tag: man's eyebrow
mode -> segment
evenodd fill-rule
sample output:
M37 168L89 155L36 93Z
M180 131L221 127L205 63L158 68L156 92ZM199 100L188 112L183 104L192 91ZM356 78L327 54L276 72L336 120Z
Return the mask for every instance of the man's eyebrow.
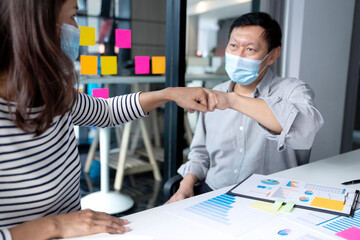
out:
M258 46L258 44L254 42L250 41L244 41L238 40L234 37L232 37L231 40L236 41L234 42L241 43L243 45L247 45L245 46L251 45Z

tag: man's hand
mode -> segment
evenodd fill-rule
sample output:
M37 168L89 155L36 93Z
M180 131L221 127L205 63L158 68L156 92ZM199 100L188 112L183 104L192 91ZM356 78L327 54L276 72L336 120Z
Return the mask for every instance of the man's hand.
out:
M231 95L232 93L223 92L215 90L205 89L204 89L207 94L208 101L207 104L207 110L210 111L214 111L215 109L224 110L228 108L231 108L231 99L230 101Z
M167 204L185 199L194 196L194 192L193 190L195 183L199 182L198 181L198 178L193 174L187 174L184 178L180 183L180 186L178 190L165 204Z

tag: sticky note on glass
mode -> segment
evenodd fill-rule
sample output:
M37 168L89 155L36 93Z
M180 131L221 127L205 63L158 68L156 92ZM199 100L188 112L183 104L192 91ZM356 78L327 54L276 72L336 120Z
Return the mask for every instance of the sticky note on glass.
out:
M150 57L148 56L136 56L135 59L135 74L149 74L150 72Z
M156 57L152 57L152 74L165 74L165 71L166 61L164 56L158 56Z
M81 55L80 58L81 69L80 73L83 75L95 75L97 74L98 62L98 57L96 56Z
M342 201L330 199L318 197L315 197L311 203L310 202L310 206L319 207L327 209L335 210L340 211L342 211L344 207L344 202Z
M115 46L119 48L131 48L131 30L120 29L116 29L115 32Z
M94 97L107 99L109 96L109 89L107 88L97 88L99 89L94 89L92 90L92 94Z
M339 232L334 235L336 235L342 238L349 240L359 240L360 238L360 228L355 227L351 227L343 231Z
M104 75L116 75L117 73L117 57L115 56L105 56L101 57L101 74Z
M80 31L81 29L80 38L80 46L94 46L95 44L95 28L93 27L87 27L79 26Z

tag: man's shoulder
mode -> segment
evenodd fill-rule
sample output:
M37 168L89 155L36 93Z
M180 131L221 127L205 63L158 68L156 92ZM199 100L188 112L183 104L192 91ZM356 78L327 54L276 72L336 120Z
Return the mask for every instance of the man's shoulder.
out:
M278 88L278 87L282 88L286 88L287 89L292 88L292 89L302 85L309 85L302 80L296 78L290 77L284 78L277 76L275 76L272 81L271 83L272 87L274 87Z

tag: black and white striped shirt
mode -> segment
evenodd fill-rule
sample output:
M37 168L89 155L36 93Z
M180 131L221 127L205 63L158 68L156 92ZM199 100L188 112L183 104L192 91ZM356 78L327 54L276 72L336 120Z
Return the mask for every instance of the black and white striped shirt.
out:
M33 134L25 133L15 126L10 116L7 102L0 97L0 239L12 239L7 228L45 216L51 216L80 210L80 164L77 145L73 129L73 125L86 126L95 126L102 127L113 126L146 116L141 107L139 100L139 93L125 95L108 99L99 99L80 93L71 113L56 117L52 126L44 133L36 138ZM39 113L42 108L32 108L30 117ZM9 105L14 111L14 103Z

